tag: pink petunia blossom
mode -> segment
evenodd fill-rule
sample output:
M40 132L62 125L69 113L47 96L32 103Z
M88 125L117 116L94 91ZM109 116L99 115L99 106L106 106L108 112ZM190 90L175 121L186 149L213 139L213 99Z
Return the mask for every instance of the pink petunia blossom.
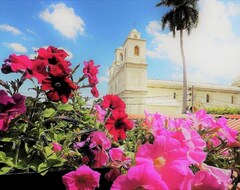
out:
M182 146L183 147L187 147L187 151L188 159L192 164L199 164L203 162L206 158L207 153L203 150L206 148L206 143L199 134L196 130L193 130L189 128L182 127L171 136L177 139L178 139Z
M196 172L192 185L192 189L197 190L225 190L227 189L224 184L220 183L219 185L217 178L207 171L200 171Z
M136 165L146 165L153 168L161 175L162 179L167 185L171 189L178 189L187 190L186 185L189 189L189 183L185 180L189 180L194 176L189 167L190 163L187 156L187 148L182 148L180 142L176 139L169 136L160 135L154 140L153 144L147 143L139 147L136 156Z
M104 149L100 149L102 150L93 150L94 156L94 163L92 165L93 168L100 168L106 165L109 160L109 157L107 153Z
M158 113L152 114L145 110L145 118L144 122L147 127L148 127L150 131L153 135L155 137L159 136L157 135L162 135L171 136L171 131L170 131L166 128L167 122L167 117L163 115Z
M72 171L62 176L62 180L65 186L66 186L66 190L93 190L98 187L99 187L100 173L91 169L91 168L85 165L81 165L76 171Z
M103 122L106 114L106 111L102 109L100 105L96 104L95 103L94 107L96 111L97 117L97 121L99 122Z
M111 143L110 139L108 139L105 133L100 131L95 131L97 132L93 132L89 137L91 140L90 148L93 148L97 146L98 146L102 147L100 148L106 150L110 148L111 147Z
M56 154L56 152L60 152L62 149L62 145L56 142L52 142L53 148L53 150Z
M188 114L188 117L192 120L193 124L193 128L199 130L203 129L207 129L212 128L210 127L214 125L214 119L211 115L207 114L206 110L202 109L198 111L193 114L191 113Z
M4 90L0 90L0 97L1 97L0 101L0 105L1 109L0 110L0 129L1 131L5 131L8 130L9 124L10 123L12 119L16 118L18 115L26 112L26 108L25 103L26 97L18 93L14 94L12 97L8 96L8 95Z
M127 174L120 175L114 182L111 188L111 190L136 190L140 189L145 190L169 190L169 189L166 184L162 181L161 176L151 167L146 166L148 165L138 165L140 166L135 166L130 168L127 173Z

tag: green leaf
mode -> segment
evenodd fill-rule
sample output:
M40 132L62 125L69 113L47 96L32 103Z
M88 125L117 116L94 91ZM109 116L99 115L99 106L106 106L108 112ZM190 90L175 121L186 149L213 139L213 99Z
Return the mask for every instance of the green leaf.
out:
M55 116L56 110L52 108L48 108L43 111L43 116L46 118L52 117L54 114Z
M9 166L13 167L14 165L12 160L14 160L12 158L8 158L5 160L5 164L7 164Z
M0 169L0 175L2 175L8 173L12 168L13 167L5 166L1 168Z
M44 147L44 151L47 157L51 156L54 152L53 151L51 147L47 146L48 147Z
M4 152L0 151L0 162L2 162L6 160L6 154Z
M62 104L58 106L58 110L67 111L72 111L73 110L73 106L69 104Z
M49 168L49 164L46 162L42 162L44 163L39 164L37 170L38 173L42 173L40 174L42 175L46 174Z

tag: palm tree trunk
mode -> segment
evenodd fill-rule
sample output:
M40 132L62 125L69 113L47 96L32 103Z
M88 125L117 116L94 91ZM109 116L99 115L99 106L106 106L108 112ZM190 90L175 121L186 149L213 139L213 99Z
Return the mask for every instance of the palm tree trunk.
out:
M182 105L182 113L185 114L187 109L187 71L186 67L185 58L183 46L183 30L180 30L180 43L181 55L182 59L183 73L183 90Z

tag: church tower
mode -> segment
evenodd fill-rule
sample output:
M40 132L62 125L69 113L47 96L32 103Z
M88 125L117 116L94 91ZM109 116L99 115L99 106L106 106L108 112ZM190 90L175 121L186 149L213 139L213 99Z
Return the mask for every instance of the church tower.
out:
M135 29L133 29L128 36L123 45L115 50L115 59L112 64L109 70L110 76L108 86L108 94L117 94L123 99L126 104L126 112L129 114L133 113L142 114L144 113L145 105L145 98L147 91L147 75L146 52L146 40L142 39L139 32Z

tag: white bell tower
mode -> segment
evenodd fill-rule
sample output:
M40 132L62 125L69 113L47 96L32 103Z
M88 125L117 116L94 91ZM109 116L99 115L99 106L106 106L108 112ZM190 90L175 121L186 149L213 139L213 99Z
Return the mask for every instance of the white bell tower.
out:
M142 39L139 32L135 29L133 29L128 36L123 45L115 50L115 59L112 65L109 70L110 74L110 77L108 85L108 89L109 93L119 95L123 99L126 104L127 110L126 108L128 114L135 113L143 114L145 106L145 96L147 92L147 75L146 52L146 40Z

